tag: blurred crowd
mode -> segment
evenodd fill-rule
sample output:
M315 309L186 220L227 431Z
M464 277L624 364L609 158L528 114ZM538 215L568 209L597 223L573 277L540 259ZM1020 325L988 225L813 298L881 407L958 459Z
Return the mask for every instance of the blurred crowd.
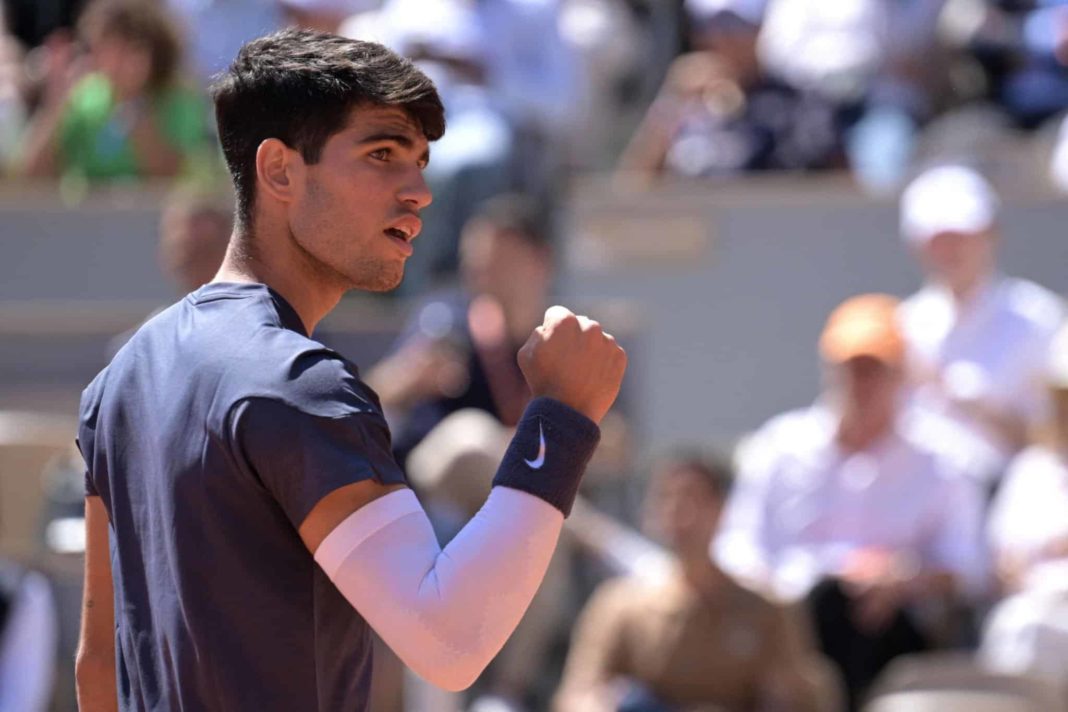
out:
M450 126L426 173L435 196L403 289L418 302L389 355L365 371L391 422L396 453L444 541L476 512L529 394L514 356L547 307L558 261L554 215L567 177L584 170L615 170L622 181L720 180L752 172L849 171L864 188L899 196L902 245L926 275L925 286L905 301L883 294L860 294L837 306L813 340L824 367L823 387L808 407L774 417L725 454L684 448L643 463L623 411L604 420L602 444L545 583L513 638L470 694L406 708L498 712L526 710L650 712L771 712L859 710L883 689L896 661L935 651L962 651L951 665L983 680L1016 680L1068 710L1068 340L1061 298L1039 285L1003 272L998 261L1000 198L981 172L998 140L1039 146L1040 173L1068 191L1068 0L26 0L3 0L0 30L0 162L8 179L52 181L69 200L102 183L174 180L180 187L163 215L159 261L181 294L212 278L231 230L231 216L208 98L210 80L249 38L292 24L383 42L415 60L437 82ZM44 577L4 562L0 566L0 712L47 710L58 647L56 607ZM400 710L397 663L382 651L374 710Z

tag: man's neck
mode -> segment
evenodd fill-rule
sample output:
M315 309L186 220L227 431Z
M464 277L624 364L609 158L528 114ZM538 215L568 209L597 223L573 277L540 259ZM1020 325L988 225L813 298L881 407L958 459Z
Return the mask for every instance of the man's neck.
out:
M890 433L893 426L893 419L876 422L869 422L862 418L852 418L843 416L839 424L836 436L837 443L842 450L849 453L855 453L865 451Z
M317 273L305 255L289 247L287 242L282 248L276 247L281 241L273 240L257 241L249 231L243 231L239 228L232 237L222 264L212 282L262 283L280 294L298 314L307 334L311 334L320 321L337 305L346 289L332 285L331 279Z
M721 590L725 580L725 575L711 560L706 550L691 556L679 557L679 568L685 581L704 597L714 596Z
M992 281L993 277L989 273L976 276L968 281L964 281L955 284L947 283L943 285L951 296L958 309L964 309L970 306L987 285Z

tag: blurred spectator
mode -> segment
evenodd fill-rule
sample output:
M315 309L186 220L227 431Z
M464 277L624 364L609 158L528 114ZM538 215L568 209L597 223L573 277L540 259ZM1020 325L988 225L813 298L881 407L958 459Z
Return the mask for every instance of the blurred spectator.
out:
M233 226L233 198L227 190L220 194L204 191L181 189L168 197L161 214L157 260L161 272L174 286L180 295L184 295L211 281L219 269L228 246ZM111 339L108 344L109 360L130 339L143 323L166 309L169 304L158 307L146 316L142 322Z
M1052 422L1045 442L1027 449L1015 458L993 506L989 524L989 536L1000 584L1007 598L991 613L980 652L984 662L998 670L1014 674L1029 674L1045 678L1058 687L1064 699L1068 699L1068 331L1062 330L1056 338L1051 352L1047 383L1054 404Z
M764 72L757 57L757 41L763 17L763 0L687 0L686 6L692 23L692 42L698 51L678 58L672 66L660 92L619 163L622 170L653 176L662 173L691 177L729 176L749 170L800 170L832 167L838 151L832 108L813 94L796 91Z
M55 50L43 100L28 130L20 170L30 176L72 175L91 180L123 179L176 176L205 142L205 107L196 91L185 84L181 72L182 44L171 17L152 0L96 0L79 20L79 36L89 45L88 67L70 49L63 55Z
M26 110L20 85L21 64L23 60L23 54L16 39L9 35L2 12L0 12L0 174L2 174L15 153L18 141L26 120Z
M50 708L59 636L59 626L51 585L42 574L23 568L6 559L0 558L0 712L44 712Z
M206 86L212 76L228 67L236 56L239 49L245 42L276 30L281 26L282 18L277 0L166 0L166 4L174 15L182 21L191 68L202 86Z
M538 207L531 200L515 195L504 195L487 202L463 230L461 250L462 289L433 296L420 308L402 334L393 353L369 372L367 380L377 391L388 414L399 420L394 429L394 448L402 465L412 448L450 413L471 408L486 412L508 427L515 425L530 395L515 356L543 315L553 272L552 254Z
M600 167L616 159L621 141L627 137L620 132L629 129L628 113L638 96L633 96L647 75L660 69L652 61L650 50L654 40L640 24L636 15L625 0L564 0L561 8L560 30L564 43L571 47L580 68L580 89L575 92L574 123L561 132L563 159L569 168ZM605 121L610 115L615 121Z
M769 585L788 598L807 597L823 651L840 667L854 709L877 674L894 656L926 649L936 641L917 613L976 593L983 585L985 570L980 531L982 507L979 489L926 444L926 435L909 428L900 406L905 387L905 343L896 321L897 299L872 293L847 300L832 313L820 339L820 353L826 369L825 394L813 407L779 416L763 427L740 452L740 482L714 549L723 566L740 577Z
M175 285L181 294L186 294L211 281L221 265L233 229L233 201L227 193L219 195L204 192L182 191L171 196L164 207L161 219L158 255L161 270Z
M976 172L961 166L940 166L922 174L906 189L901 200L901 225L904 238L918 257L928 284L902 305L901 319L910 354L911 377L919 404L953 420L974 435L983 453L988 477L998 478L1011 456L1025 444L1029 430L1044 418L1048 404L1042 382L1049 343L1064 316L1059 298L1038 285L999 274L996 256L999 200L990 185Z
M938 47L937 22L947 0L837 0L831 4L822 0L770 0L766 22L759 40L760 57L769 72L798 90L812 92L835 105L837 112L837 127L845 139L851 164L864 184L879 190L895 186L903 176L911 158L916 129L934 113L931 90L941 77L944 63L936 60Z
M954 4L956 30L953 39L976 57L985 71L988 95L1021 129L1032 129L1068 108L1068 2L1064 0L983 0L979 2L964 2L957 0Z
M501 101L490 85L490 38L476 9L459 0L389 0L379 12L362 15L357 22L346 27L346 31L358 33L359 38L379 41L410 58L433 79L445 106L449 130L432 148L432 159L424 172L435 199L423 213L424 226L419 248L408 262L402 290L409 293L425 292L437 277L455 274L458 256L458 236L481 203L515 185L514 174L517 133Z
M735 583L709 559L708 550L729 485L730 474L723 464L681 455L656 465L644 507L644 528L668 547L675 560L661 579L626 577L607 582L597 590L577 624L562 683L553 707L560 712L624 711L653 712L720 710L725 712L760 711L800 712L835 709L834 682L809 640L806 630L790 611Z

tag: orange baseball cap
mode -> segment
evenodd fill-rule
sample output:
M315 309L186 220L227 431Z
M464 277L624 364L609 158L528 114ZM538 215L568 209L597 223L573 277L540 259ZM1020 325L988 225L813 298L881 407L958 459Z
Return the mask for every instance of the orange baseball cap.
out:
M891 365L901 365L905 358L905 342L898 323L897 311L900 303L897 298L883 294L864 294L846 300L832 312L825 326L819 342L819 348L822 358L829 363L842 363L853 358L864 356L872 357Z

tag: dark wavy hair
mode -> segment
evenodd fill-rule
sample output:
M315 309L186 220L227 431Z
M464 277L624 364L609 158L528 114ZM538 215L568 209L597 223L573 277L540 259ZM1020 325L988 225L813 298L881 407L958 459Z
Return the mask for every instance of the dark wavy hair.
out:
M401 107L414 119L429 142L439 139L445 131L444 108L432 81L411 62L379 44L348 39L322 32L288 29L244 44L230 68L216 77L211 90L221 146L234 183L237 202L237 217L242 225L250 225L254 205L256 180L255 155L261 141L274 137L299 152L308 163L317 163L326 140L344 127L353 109L362 105Z

